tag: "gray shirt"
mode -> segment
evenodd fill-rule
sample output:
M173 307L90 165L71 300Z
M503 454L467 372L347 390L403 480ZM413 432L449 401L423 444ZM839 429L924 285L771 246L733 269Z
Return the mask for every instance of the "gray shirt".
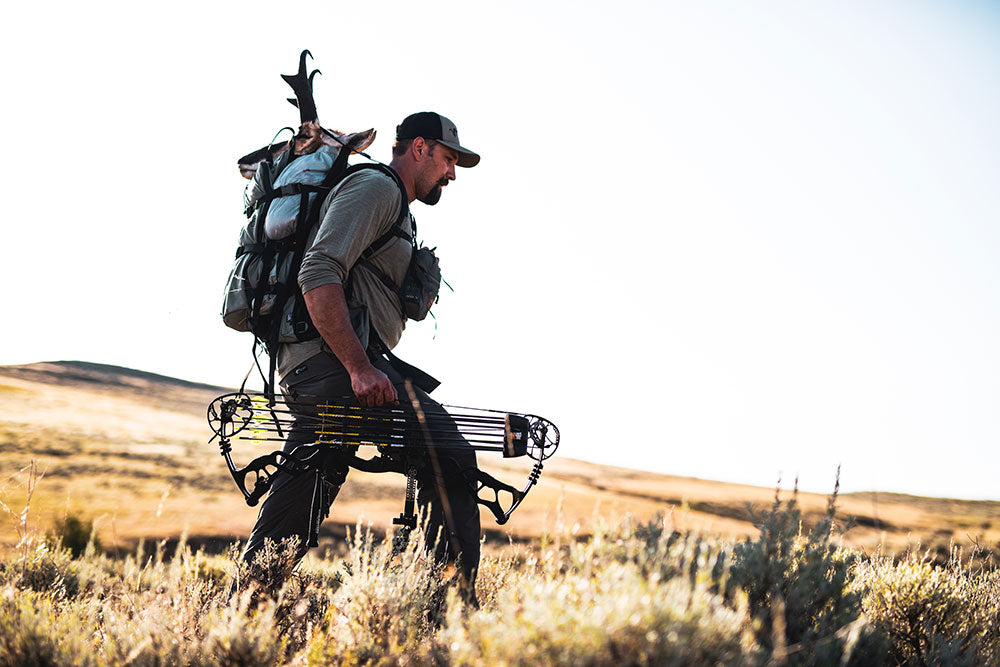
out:
M354 266L363 253L377 239L392 228L399 215L402 202L400 188L389 176L375 169L364 169L344 179L328 195L320 210L321 221L309 235L298 276L298 282L303 294L325 284L346 285L351 273L351 287L347 304L354 309L359 306L367 308L370 324L390 349L397 344L403 332L405 320L397 295L368 269ZM368 260L398 285L403 282L412 252L411 242L397 236L378 249ZM277 369L279 377L283 377L307 359L320 352L324 341L318 338L310 341L281 345L278 352ZM408 214L402 225L403 231L412 235L412 219Z

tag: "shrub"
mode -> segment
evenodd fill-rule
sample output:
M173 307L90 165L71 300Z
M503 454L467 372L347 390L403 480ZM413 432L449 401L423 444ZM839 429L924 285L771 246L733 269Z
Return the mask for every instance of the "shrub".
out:
M197 649L197 655L190 657L190 664L203 664L227 666L248 665L277 665L283 663L286 657L286 641L275 624L275 606L271 604L266 605L254 612L248 614L249 595L239 601L235 601L211 616L205 624L206 636Z
M75 597L80 589L78 570L67 550L52 547L43 541L32 542L33 548L20 549L19 557L14 561L0 566L0 581L10 584L18 589L34 591L56 599L71 598Z
M756 522L761 535L755 540L747 539L735 548L730 584L745 591L754 623L754 632L758 642L770 651L776 663L786 659L795 664L870 664L878 661L885 651L883 638L869 627L861 615L861 595L848 586L858 555L834 544L833 534L837 489L829 499L826 517L808 533L803 533L796 488L787 504L781 501L780 492L776 491L773 506Z
M438 658L454 664L739 664L754 661L760 652L744 631L748 621L745 604L725 600L718 588L725 575L726 546L720 543L667 531L662 517L636 526L629 520L614 525L600 524L591 539L583 541L557 539L536 558L530 556L515 571L502 561L488 565L502 568L506 584L495 592L495 600L477 613L463 615L461 607L451 607L446 625L437 636Z
M88 645L79 628L85 627L74 614L61 612L47 596L19 591L7 585L0 594L0 664L8 667L48 665L91 665L95 663Z
M593 579L575 573L559 579L534 578L517 582L518 586L500 595L498 608L462 618L453 612L438 644L448 650L449 662L457 664L678 664L734 664L744 661L743 630L747 619L744 610L726 605L722 598L679 578L665 583L643 577L634 566L618 565L602 569ZM752 645L745 647L748 655L756 653Z
M669 530L667 520L600 522L586 540L563 531L530 548L514 548L482 558L477 586L481 608L469 607L449 578L450 569L429 558L422 531L415 531L402 554L394 554L391 543L360 530L349 541L343 560L308 557L286 578L296 544L270 545L254 565L254 585L229 595L230 577L246 585L248 569L229 558L193 553L182 538L171 558L163 542L120 559L91 551L74 560L70 550L27 536L0 561L0 665L335 664L622 664L635 665L874 664L1000 664L1000 573L983 563L972 567L954 552L944 565L917 556L868 558L838 546L832 531L836 491L823 522L811 531L803 531L795 494L787 503L780 499L759 519L760 536L738 544Z
M897 561L890 557L877 557L859 568L856 587L864 593L863 609L877 627L887 634L891 641L891 658L894 663L919 665L934 664L969 665L1000 664L1000 574L995 570L971 569L963 565L957 551L953 550L944 566L931 562L929 553L919 557L912 553Z
M93 521L85 521L73 514L68 514L55 524L54 532L50 539L54 543L71 552L73 558L79 558L90 548L99 553L102 548L94 530Z
M265 539L263 545L254 555L252 562L248 564L236 556L235 590L243 590L249 588L272 599L276 598L278 594L298 562L301 542L297 536L293 537L276 542L270 539Z
M372 534L359 525L355 537L349 539L349 551L339 587L332 595L321 633L315 635L308 649L309 664L365 664L404 655L428 652L428 647L422 645L443 622L449 588L454 581L445 575L445 568L434 560L427 547L422 526L411 532L409 540L401 554L394 554L391 538L377 543ZM451 604L461 604L452 598Z

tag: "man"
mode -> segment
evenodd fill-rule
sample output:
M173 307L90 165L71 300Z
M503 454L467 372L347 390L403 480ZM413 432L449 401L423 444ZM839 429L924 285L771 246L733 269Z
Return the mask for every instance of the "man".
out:
M457 129L450 120L431 111L409 115L398 127L390 167L395 175L376 169L364 169L348 175L331 191L320 210L320 222L310 234L297 278L303 298L320 339L279 346L277 366L281 389L296 416L283 450L287 452L316 439L310 426L316 409L294 401L299 396L336 398L353 394L364 407L411 403L403 374L379 351L380 345L391 350L400 339L406 319L398 295L389 285L402 285L413 250L414 223L407 207L414 199L433 206L440 200L444 188L456 178L455 167L474 167L480 156L459 144ZM472 586L479 560L480 522L475 493L459 470L477 463L472 449L442 457L442 480L418 479L417 503L429 514L429 538L432 543L439 531L438 556L458 559L467 586ZM298 535L301 557L305 552L313 506L318 502L328 510L340 486L336 484L319 495L315 476L279 474L264 501L242 557L249 563L267 539L277 541ZM347 467L333 459L326 477L342 484ZM419 401L428 408L438 406L423 390L413 387Z

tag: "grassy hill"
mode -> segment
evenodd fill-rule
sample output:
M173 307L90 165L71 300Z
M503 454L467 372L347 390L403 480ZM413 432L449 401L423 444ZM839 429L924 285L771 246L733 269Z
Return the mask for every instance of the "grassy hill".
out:
M17 515L30 503L28 520L43 531L68 515L95 522L103 545L112 549L131 550L141 538L175 538L186 531L192 544L219 546L245 538L257 511L244 504L214 444L204 416L210 400L230 390L119 367L76 361L61 361L0 368L0 498L11 511L0 513L0 545L16 542ZM755 534L752 514L773 504L775 489L664 475L578 461L557 456L547 466L539 484L507 525L500 527L484 512L483 523L489 541L531 540L560 523L587 534L597 517L618 517L628 513L643 519L666 512L677 530L693 529L730 538ZM837 515L853 524L844 541L871 551L879 547L895 551L915 544L945 550L951 541L995 548L1000 544L1000 503L929 498L881 493L860 493L840 496ZM403 479L400 475L352 472L324 528L325 543L334 545L357 520L371 522L376 531L385 530L402 507ZM482 457L484 468L505 480L522 480L527 466ZM826 496L802 493L798 497L806 521L818 519L826 511ZM33 460L42 476L28 502L25 468ZM246 449L233 452L241 463L263 452Z

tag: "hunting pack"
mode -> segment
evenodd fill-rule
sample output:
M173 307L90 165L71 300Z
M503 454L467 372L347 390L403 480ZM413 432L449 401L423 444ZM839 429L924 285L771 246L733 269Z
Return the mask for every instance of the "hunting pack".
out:
M385 174L400 188L400 213L392 228L366 248L355 266L371 272L399 298L401 312L410 319L423 321L436 301L441 283L440 267L433 249L417 246L415 233L404 232L404 223L409 216L408 199L405 188L392 168L374 161L349 166L348 157L356 153L370 159L363 151L374 141L375 130L346 134L320 126L311 86L318 69L307 75L306 59L310 51L302 51L296 75L281 75L296 95L288 100L300 110L300 130L287 142L270 144L238 159L240 171L249 180L244 197L244 213L249 220L241 231L235 259L227 281L221 312L224 323L232 329L254 335L254 358L260 344L270 356L270 371L264 379L266 393L273 394L277 345L312 340L319 335L310 319L298 285L298 274L310 232L316 227L323 202L338 183L356 171L371 169ZM404 280L399 286L373 264L369 258L397 236L413 243L412 259Z

